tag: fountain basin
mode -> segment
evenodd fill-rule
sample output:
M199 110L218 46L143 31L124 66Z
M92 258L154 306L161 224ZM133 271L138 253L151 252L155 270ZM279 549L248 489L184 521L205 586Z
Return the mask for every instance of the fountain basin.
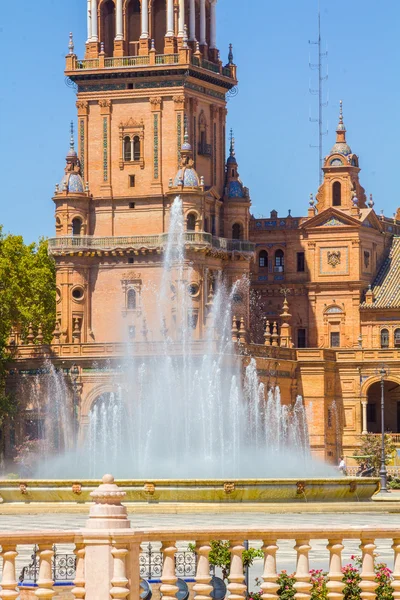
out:
M272 479L254 479L208 480L201 479L185 480L117 480L116 483L127 493L123 503L219 503L225 504L256 503L315 502L368 501L379 489L379 478L361 478L341 477L337 478ZM102 482L98 480L50 480L28 479L10 480L2 479L0 483L0 503L91 503L90 493Z

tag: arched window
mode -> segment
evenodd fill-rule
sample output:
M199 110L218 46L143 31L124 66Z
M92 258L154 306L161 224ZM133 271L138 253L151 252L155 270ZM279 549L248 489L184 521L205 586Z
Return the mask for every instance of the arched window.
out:
M187 217L187 230L189 231L193 231L195 230L196 222L196 215L192 213L189 213Z
M208 232L208 218L205 218L204 221L204 231L207 232Z
M333 206L341 206L341 183L337 181L333 183L332 189L332 193L333 203L332 201Z
M242 228L241 224L237 223L234 223L232 227L232 239L237 240L243 239L242 238Z
M165 0L153 0L153 32L152 36L155 42L155 47L157 54L162 54L164 51L164 45L165 27L167 15L166 14L166 4Z
M259 254L259 267L262 268L267 268L268 266L268 255L267 251L263 250L261 250Z
M284 270L284 254L283 250L279 249L275 252L275 260L274 262L275 266L274 268L275 272L283 272Z
M127 293L127 308L128 310L132 310L136 309L136 291L132 288L130 288Z
M381 348L388 348L389 346L389 333L388 329L382 329L381 332Z
M128 162L131 161L132 157L131 146L131 140L129 136L126 136L124 139L124 161Z
M82 222L80 218L76 217L72 220L72 234L75 236L81 235L82 226Z
M399 328L394 331L394 347L396 348L400 348L400 330Z
M133 140L133 160L135 161L139 161L141 156L140 141L140 140L139 136L135 136Z
M114 43L115 33L115 5L113 0L107 0L102 6L102 29L104 44L104 48L106 56L113 56Z

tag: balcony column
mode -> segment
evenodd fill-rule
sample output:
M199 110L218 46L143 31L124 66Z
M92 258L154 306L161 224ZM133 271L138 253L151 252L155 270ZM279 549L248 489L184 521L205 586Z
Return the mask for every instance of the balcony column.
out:
M140 39L148 39L149 35L149 19L148 4L148 0L142 0L141 5L141 34Z
M166 37L173 37L174 35L174 0L167 0L167 24Z
M366 435L368 432L367 410L367 408L368 402L366 398L361 401L362 407L362 435Z
M97 0L91 0L91 41L94 42L98 42L98 31L97 10Z
M204 46L207 45L206 38L206 0L200 0L200 45Z
M195 0L190 0L190 25L189 40L193 42L196 38L196 13Z
M116 0L116 33L115 40L123 40L123 11L122 0Z
M179 0L179 10L178 31L178 37L182 37L183 39L185 32L185 0Z
M91 0L87 0L87 42L90 42L92 37L92 24L91 5Z
M216 36L216 6L217 0L211 0L210 11L210 49L216 49L217 47Z

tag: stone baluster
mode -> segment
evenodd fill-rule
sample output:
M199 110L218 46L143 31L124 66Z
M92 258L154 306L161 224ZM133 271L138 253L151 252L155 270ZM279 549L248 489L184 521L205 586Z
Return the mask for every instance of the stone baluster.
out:
M246 596L246 585L244 585L245 575L244 577L243 560L243 552L245 549L243 541L235 541L231 543L231 562L230 573L228 578L229 582L228 586L229 596L228 595L229 600L243 600Z
M74 582L74 588L71 590L76 600L84 599L86 595L85 584L85 554L86 552L84 544L76 544L74 552L76 559L76 572Z
M4 545L2 548L1 556L3 560L3 564L1 585L0 598L6 600L16 600L19 596L19 592L17 589L15 561L18 554L15 545Z
M341 540L329 540L327 548L330 553L330 564L328 576L329 580L327 584L328 593L327 595L330 600L343 600L343 590L345 586L342 580L343 579L342 566L342 552L344 547Z
M238 329L236 316L233 316L232 324L231 335L232 342L236 342L238 341L239 329Z
M195 593L194 600L211 600L211 594L213 587L210 583L212 579L210 573L209 555L211 550L210 542L199 542L196 546L197 559L196 582L193 588Z
M113 558L113 577L111 581L112 587L110 591L110 594L113 599L122 599L127 597L130 593L128 585L129 582L126 576L126 558L128 554L128 549L120 546L114 546L111 551Z
M310 600L312 584L310 583L309 552L311 548L309 544L309 539L300 539L296 541L295 549L297 552L297 565L295 577L296 581L294 585L296 592L294 597L298 600Z
M56 593L53 588L54 583L53 578L52 565L52 561L54 554L53 546L50 544L40 544L38 549L39 563L39 571L37 583L38 587L35 592L35 596L44 600L49 600L53 598Z
M393 577L392 586L393 592L393 596L394 600L400 600L400 539L394 539L393 542L392 548L394 552L394 560Z
M277 321L273 322L273 328L271 338L272 341L271 345L277 347L279 344L279 336L277 326Z
M176 585L177 579L175 569L175 556L177 549L174 542L164 542L161 549L163 556L163 566L161 580L162 584L159 588L163 598L172 598L176 599L176 594L180 588Z
M264 571L262 576L263 582L261 586L263 600L274 600L278 599L277 592L279 588L279 584L277 582L278 576L276 562L276 555L278 548L275 540L268 540L264 542L262 549L264 553Z
M264 344L265 346L269 346L271 345L271 341L270 324L269 320L267 320L264 334Z
M373 539L366 539L361 542L360 548L362 551L362 562L361 581L359 585L362 591L361 594L361 598L367 600L376 600L376 595L375 591L378 585L375 580L374 561L374 553L376 546Z

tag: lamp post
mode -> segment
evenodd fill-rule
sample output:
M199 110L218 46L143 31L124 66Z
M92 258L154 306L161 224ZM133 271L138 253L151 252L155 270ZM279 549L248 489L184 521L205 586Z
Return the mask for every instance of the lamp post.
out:
M382 434L381 445L381 466L379 474L381 481L381 486L380 493L388 493L387 486L387 472L386 465L385 442L385 395L384 388L385 378L387 375L386 369L382 366L379 372L381 379L381 430Z

